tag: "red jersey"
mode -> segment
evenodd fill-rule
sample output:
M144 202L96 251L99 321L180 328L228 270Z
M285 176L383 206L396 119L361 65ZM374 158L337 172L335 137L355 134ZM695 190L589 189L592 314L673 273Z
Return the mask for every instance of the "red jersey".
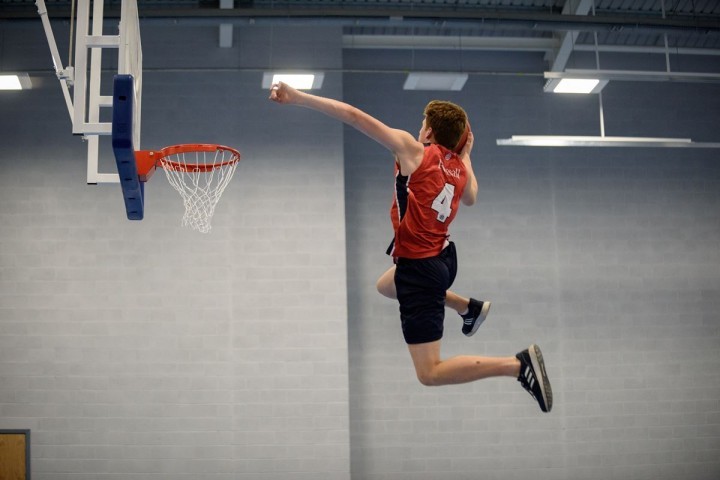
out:
M448 238L448 229L457 212L462 195L467 182L467 174L465 166L457 154L437 144L425 147L423 159L420 165L411 175L405 176L401 175L397 161L395 165L395 196L390 212L395 235L394 243L388 253L395 257L412 258L425 258L439 255L443 249Z

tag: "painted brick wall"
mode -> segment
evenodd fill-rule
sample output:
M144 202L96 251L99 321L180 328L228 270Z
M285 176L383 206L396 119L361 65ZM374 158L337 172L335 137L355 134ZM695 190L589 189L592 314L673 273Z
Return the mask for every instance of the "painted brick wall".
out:
M126 221L118 185L90 186L85 185L85 145L72 134L59 86L48 72L32 91L0 95L0 162L0 428L32 428L32 466L34 479L329 479L349 479L349 438L342 141L342 127L308 111L274 106L260 86L262 72L213 71L220 66L270 67L269 53L277 47L276 59L294 54L313 63L303 51L321 52L325 68L340 63L339 29L287 29L283 34L263 28L236 31L236 47L222 52L217 47L217 28L178 28L155 26L144 38L145 67L182 69L198 65L206 71L150 71L144 75L143 146L156 148L175 143L216 142L240 148L244 158L218 206L209 236L181 228L182 201L159 171L146 188L147 217L141 222ZM4 68L47 68L50 58L41 29L12 26L3 31ZM328 74L324 94L342 97L342 77Z
M366 480L438 479L572 479L717 478L720 474L720 351L720 165L715 150L603 149L548 149L495 146L495 139L517 134L599 134L597 98L559 97L541 93L540 79L471 77L462 93L403 92L403 75L345 74L345 98L399 128L417 132L424 103L439 96L465 105L477 134L474 163L480 186L477 206L463 208L450 231L459 248L460 269L454 290L494 302L489 319L470 340L461 334L459 316L447 311L443 354L509 355L535 342L542 346L555 393L555 409L546 415L512 379L491 379L468 385L428 388L418 383L400 331L397 305L374 292L374 280L391 264L384 251L392 235L388 213L392 189L392 157L363 136L346 130L346 193L348 256L352 476ZM609 84L604 94L607 135L689 136L700 141L717 141L720 121L720 92L716 86Z
M143 143L146 148L181 142L220 142L241 148L244 158L217 211L211 236L180 229L181 201L161 176L148 185L148 216L142 223L126 222L117 186L85 186L85 145L72 136L60 90L49 72L39 78L34 91L0 96L0 428L32 428L34 479L214 478L219 479L496 479L717 478L720 474L720 326L720 172L714 150L527 149L495 147L495 138L524 133L598 134L597 99L542 95L538 77L472 76L463 93L444 96L467 106L478 138L475 158L480 184L479 205L464 209L452 229L462 263L455 290L494 301L492 314L475 338L462 337L458 317L448 314L444 354L510 355L536 341L543 347L556 394L556 410L544 416L517 383L506 378L432 390L417 383L399 328L397 305L374 292L375 278L390 265L383 251L391 237L388 215L393 162L387 152L356 132L310 112L271 106L259 86L261 69L290 64L322 68L425 68L438 62L432 54L341 51L338 29L238 28L233 49L216 49L217 29L184 25L182 31L161 22L143 31L146 65L158 69L145 75ZM701 141L716 141L720 107L717 86L610 84L604 97L608 135L685 135ZM322 94L347 99L397 127L417 131L422 106L437 94L401 91L403 75L329 74ZM38 23L0 24L0 69L50 69L50 58ZM540 68L540 55L446 55L443 68L497 69ZM68 32L59 23L55 31L63 53Z

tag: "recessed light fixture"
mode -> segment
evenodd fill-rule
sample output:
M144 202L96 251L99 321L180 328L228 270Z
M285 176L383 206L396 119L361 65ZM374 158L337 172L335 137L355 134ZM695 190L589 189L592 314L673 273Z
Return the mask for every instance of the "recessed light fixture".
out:
M560 79L549 79L544 88L545 92L563 93L590 94L599 93L609 81L607 80L571 78L564 78Z
M453 73L419 72L409 74L403 87L406 90L425 90L448 91L461 91L468 78L468 73Z
M0 74L0 90L20 90L33 88L28 74Z
M301 90L320 89L322 86L324 78L324 73L291 73L269 72L264 72L263 76L262 87L266 89L270 88L274 83L281 82L285 83L295 88Z

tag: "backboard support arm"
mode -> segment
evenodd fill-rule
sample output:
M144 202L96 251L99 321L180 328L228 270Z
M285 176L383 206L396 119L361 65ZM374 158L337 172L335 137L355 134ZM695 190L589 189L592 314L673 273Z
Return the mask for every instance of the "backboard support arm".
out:
M87 184L118 183L120 179L118 173L99 173L99 155L100 137L112 135L112 122L101 122L100 108L112 108L112 96L101 96L102 50L106 48L119 49L117 73L133 75L135 82L134 103L135 111L133 139L135 148L140 148L140 115L142 76L142 56L139 27L139 19L136 0L121 0L121 17L117 35L105 35L103 31L104 9L104 0L77 0L75 43L75 66L63 67L48 16L45 0L35 0L41 18L50 49L56 73L59 79L72 124L72 133L83 137L87 142Z
M47 8L44 0L36 0L36 4L43 26L50 50L56 75L59 80L71 121L72 121L74 109L69 88L73 83L74 77L73 67L64 68L54 36L47 12Z

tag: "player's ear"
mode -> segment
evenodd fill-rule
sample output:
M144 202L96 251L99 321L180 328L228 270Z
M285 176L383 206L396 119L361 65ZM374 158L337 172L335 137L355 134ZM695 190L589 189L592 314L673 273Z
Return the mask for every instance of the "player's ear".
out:
M433 132L431 127L427 126L424 132L424 133L423 143L430 143L433 136Z

